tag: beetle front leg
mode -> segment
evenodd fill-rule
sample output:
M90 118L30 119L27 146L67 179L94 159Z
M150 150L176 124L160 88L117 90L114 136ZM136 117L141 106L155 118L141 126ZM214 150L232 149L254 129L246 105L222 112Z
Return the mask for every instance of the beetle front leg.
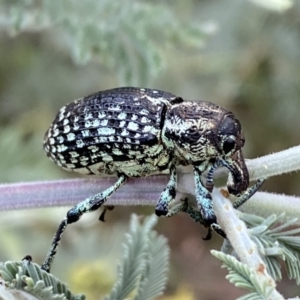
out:
M174 165L173 164L170 168L170 178L168 183L164 190L161 194L156 206L155 211L156 215L159 216L167 216L170 212L171 216L172 214L176 214L178 212L173 213L171 210L169 213L169 203L173 200L175 199L177 186L177 176L176 169Z
M212 199L211 195L208 190L203 184L201 180L201 175L202 173L196 165L194 169L195 191L197 204L200 210L204 223L208 226L217 222L215 214L213 210L212 203Z

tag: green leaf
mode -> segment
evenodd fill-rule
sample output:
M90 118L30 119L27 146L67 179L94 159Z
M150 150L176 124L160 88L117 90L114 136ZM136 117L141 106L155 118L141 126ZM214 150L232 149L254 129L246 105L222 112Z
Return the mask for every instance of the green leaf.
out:
M82 295L73 295L64 283L60 282L56 277L42 270L39 265L27 260L20 262L14 262L10 261L5 263L0 263L0 274L4 281L7 287L6 292L10 293L10 290L15 293L15 289L25 292L43 300L83 300L86 298Z
M117 281L109 295L105 297L106 300L123 299L136 293L135 300L143 300L152 299L157 296L160 295L165 286L167 278L166 275L168 268L169 249L166 242L166 239L156 234L152 229L157 221L157 217L153 216L146 218L143 224L139 224L137 215L133 215L130 227L130 232L126 235L127 239L126 243L124 245L124 257L122 262L118 268L118 276Z

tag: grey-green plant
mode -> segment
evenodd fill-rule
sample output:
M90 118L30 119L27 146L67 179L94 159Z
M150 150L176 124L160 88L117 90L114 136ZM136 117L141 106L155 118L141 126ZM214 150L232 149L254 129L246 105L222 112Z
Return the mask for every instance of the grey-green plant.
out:
M31 32L44 31L50 28L55 28L58 34L62 32L62 39L67 40L63 45L70 53L75 63L81 65L91 62L96 62L109 69L114 71L117 76L120 85L142 85L147 83L150 77L156 76L164 67L163 57L165 49L176 47L183 47L189 49L198 49L203 47L205 40L209 35L204 26L185 21L175 16L171 6L159 1L153 2L128 0L121 3L108 0L97 1L93 0L82 1L74 0L55 1L47 0L40 1L28 0L26 1L4 1L0 8L0 19L3 27L13 36L23 32Z
M145 218L141 223L137 215L132 215L129 232L126 235L126 241L123 245L123 258L118 267L118 272L116 281L109 295L104 298L106 300L123 299L144 300L154 299L163 293L167 281L167 274L169 267L169 249L166 238L156 233L153 228L157 221L157 217L153 215ZM85 296L72 294L66 285L53 275L42 270L39 265L27 258L20 262L9 261L4 263L0 263L0 276L2 283L0 286L0 299L20 299L21 295L26 299L57 300L84 300Z
M121 6L116 5L114 1L46 1L9 1L1 1L0 17L1 29L5 28L12 36L24 32L45 31L50 28L55 28L56 34L65 37L63 45L70 53L76 63L83 64L96 61L115 71L118 77L118 85L126 84L141 85L148 82L149 77L157 75L164 66L164 49L176 46L197 49L203 46L208 35L202 27L191 23L186 24L175 16L169 6L158 2L152 5L146 1L127 1ZM284 260L289 277L299 283L299 236L298 221L300 214L299 197L261 192L257 193L240 209L252 214L240 213L231 208L229 202L216 190L213 196L215 209L218 215L218 219L228 236L222 248L224 253L213 250L212 254L222 261L229 271L228 279L238 286L251 291L240 299L284 299L276 290L276 281L282 277L279 261ZM63 191L58 184L50 187L47 182L16 184L0 186L0 209L13 209L37 205L43 196L47 206L58 195L66 197L64 204L71 192L82 200L96 186L97 192L103 188L100 180L71 180L64 182ZM300 169L300 147L296 147L253 160L249 160L247 164L252 180L293 172ZM123 274L129 274L128 268L133 267L132 273L136 275L140 271L142 275L137 290L136 299L142 299L147 290L151 290L150 280L158 270L154 267L160 265L159 260L150 260L154 264L151 271L145 267L146 263L128 265L130 258L129 250L141 242L138 238L126 246L127 255L119 272L119 277L113 291L121 295L121 290L128 287ZM134 198L135 193L127 194L118 193L116 202L124 201L128 206L142 203L154 205L160 191L161 177L154 177L149 179L143 198ZM49 278L36 281L27 275L28 267L35 268L33 263L24 262L23 264L8 263L3 265L4 270L14 270L14 276L9 280L23 284L21 277L34 289L48 292L46 282L53 284ZM279 54L284 53L288 57L294 57L290 54L299 47L288 47L297 40L282 38L289 28L278 28L274 24L272 38L279 50L275 53L276 69L286 71L281 67L283 59ZM285 74L286 83L283 90L278 84L278 77L274 76L269 82L276 92L277 105L285 98L300 100L291 83L297 80L296 72L289 72L293 75ZM178 199L186 194L193 202L190 192L193 181L190 174L180 174L178 185ZM253 2L276 9L280 7L290 8L292 1L267 1L251 0ZM132 191L141 188L137 180L131 184ZM144 244L154 245L152 233ZM260 31L265 18L261 18L256 30ZM161 290L158 283L153 288L157 295ZM278 119L286 120L280 109L280 117L274 116ZM130 281L131 286L137 282L137 276ZM223 170L215 175L221 177L225 175ZM290 126L290 122L284 122L283 125ZM230 24L235 30L235 22ZM280 45L285 50L280 52ZM7 137L14 136L8 132ZM37 266L36 273L40 274ZM236 60L235 53L232 60ZM87 182L94 182L90 186ZM247 228L241 220L245 221Z

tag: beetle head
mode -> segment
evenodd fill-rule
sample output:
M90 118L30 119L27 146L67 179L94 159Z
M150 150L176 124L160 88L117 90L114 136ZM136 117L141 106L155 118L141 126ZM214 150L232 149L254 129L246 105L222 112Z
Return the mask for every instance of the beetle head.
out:
M241 128L240 122L236 119L232 113L220 107L208 102L196 102L187 101L174 105L167 111L165 122L163 129L163 141L168 147L173 148L175 157L183 164L191 164L199 168L204 171L214 164L222 165L228 168L230 173L227 185L229 193L236 195L240 195L245 191L249 184L249 177L241 149L244 145L245 140Z

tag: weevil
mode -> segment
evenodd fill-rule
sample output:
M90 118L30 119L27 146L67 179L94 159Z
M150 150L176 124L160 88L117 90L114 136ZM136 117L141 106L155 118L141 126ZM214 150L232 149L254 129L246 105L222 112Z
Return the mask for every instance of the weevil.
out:
M212 103L201 101L187 101L170 93L159 90L129 87L101 91L77 100L62 107L45 135L44 142L44 149L49 158L65 170L72 171L88 175L93 174L114 174L118 176L114 185L103 191L79 203L69 210L65 218L61 223L56 233L49 252L42 266L43 270L49 271L63 233L67 225L78 221L84 213L94 211L101 207L111 195L125 183L128 177L136 177L147 176L166 170L170 170L170 178L157 203L155 211L158 216L171 216L181 211L189 213L192 218L209 228L213 228L225 238L225 234L218 225L212 205L211 192L213 188L213 171L220 166L225 166L229 171L227 186L229 193L238 196L245 194L240 204L248 199L258 188L258 184L246 193L249 183L249 176L242 152L245 141L240 122L231 112ZM172 209L168 207L176 195L177 176L176 167L180 166L193 165L195 187L195 193L198 210L191 208L186 201L182 201L182 205ZM202 183L201 174L208 170L206 182Z

